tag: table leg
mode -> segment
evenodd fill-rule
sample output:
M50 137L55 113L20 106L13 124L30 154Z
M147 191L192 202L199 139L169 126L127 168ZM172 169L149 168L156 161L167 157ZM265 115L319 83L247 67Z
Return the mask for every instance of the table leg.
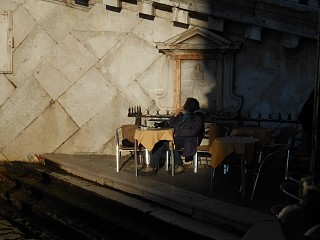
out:
M135 151L134 149L135 153L134 151L135 163L135 175L138 176L138 165L137 167L138 163L138 158L137 153L138 155L137 150L137 140L135 140L134 143L134 147Z
M243 200L245 200L246 187L246 183L245 168L245 158L244 154L241 154L241 185L242 183L241 191L241 195Z
M172 170L172 176L174 176L174 172L175 168L174 170L175 163L174 158L174 154L173 150L174 150L173 142L171 140L169 144L170 144L171 159L171 163L172 167L171 166Z

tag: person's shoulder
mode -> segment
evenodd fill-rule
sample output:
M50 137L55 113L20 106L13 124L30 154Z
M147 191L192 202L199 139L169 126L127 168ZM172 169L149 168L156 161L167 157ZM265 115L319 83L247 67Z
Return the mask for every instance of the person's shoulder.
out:
M196 116L203 117L207 117L208 115L209 114L205 111L201 109L197 109L199 110L194 111L194 115Z

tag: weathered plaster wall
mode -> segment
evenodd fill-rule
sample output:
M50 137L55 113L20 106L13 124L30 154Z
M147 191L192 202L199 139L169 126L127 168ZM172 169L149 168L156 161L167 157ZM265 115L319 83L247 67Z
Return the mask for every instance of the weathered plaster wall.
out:
M13 11L13 27L14 45L12 74L0 74L0 159L13 160L27 160L28 154L49 153L63 153L70 154L79 153L114 154L114 137L115 129L122 124L133 122L133 118L127 118L128 106L141 105L144 112L147 107L172 108L173 100L173 61L156 49L155 42L163 42L187 30L173 25L166 17L166 12L159 13L163 17L156 17L152 20L140 18L138 13L124 8L119 12L107 11L105 4L97 3L89 9L71 7L44 0L0 0L0 11ZM315 66L315 42L311 40L302 41L298 49L284 49L279 44L281 32L269 32L263 34L261 42L246 39L231 29L234 35L244 42L243 47L235 56L235 94L244 96L243 111L260 110L287 111L296 109L307 96L314 82Z
M316 56L317 48L316 41L308 39L302 39L297 48L287 48L282 46L283 34L280 32L264 30L261 42L246 39L243 45L243 49L238 53L235 59L235 93L244 97L242 110L244 113L251 112L255 113L262 112L265 118L269 112L276 114L279 112L286 113L291 112L294 118L299 112L302 105L311 91L315 83L316 73Z

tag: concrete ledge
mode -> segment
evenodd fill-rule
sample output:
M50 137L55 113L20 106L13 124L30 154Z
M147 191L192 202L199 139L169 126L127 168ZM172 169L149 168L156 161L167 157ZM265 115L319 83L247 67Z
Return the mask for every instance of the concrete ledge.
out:
M45 164L51 164L76 176L107 186L142 197L178 211L204 221L240 231L245 233L243 239L247 240L260 239L267 239L280 240L284 239L279 225L276 218L270 215L266 214L236 205L220 201L164 183L159 182L149 178L137 177L135 175L124 172L117 173L113 167L107 165L104 160L100 160L91 161L83 157L78 157L74 155L54 154L45 154L41 155L45 160Z

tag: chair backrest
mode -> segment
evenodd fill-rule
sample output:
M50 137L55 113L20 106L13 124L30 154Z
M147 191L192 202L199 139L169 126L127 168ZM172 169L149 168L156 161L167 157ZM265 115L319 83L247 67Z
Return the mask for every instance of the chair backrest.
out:
M262 153L262 160L260 168L267 169L273 169L281 171L286 169L286 164L288 153L289 148L290 150L290 145L288 144L271 144L273 145L268 145L263 148Z
M122 141L123 139L127 139L131 142L134 142L134 136L135 130L136 130L138 126L133 124L129 124L125 125L122 125L121 128Z
M298 132L298 129L295 127L284 127L280 129L277 143L287 143L291 144L291 142Z
M212 124L214 125L209 125L209 139L208 143L210 147L211 145L216 138L219 137L224 137L226 133L226 128L224 126L218 125L216 125Z

